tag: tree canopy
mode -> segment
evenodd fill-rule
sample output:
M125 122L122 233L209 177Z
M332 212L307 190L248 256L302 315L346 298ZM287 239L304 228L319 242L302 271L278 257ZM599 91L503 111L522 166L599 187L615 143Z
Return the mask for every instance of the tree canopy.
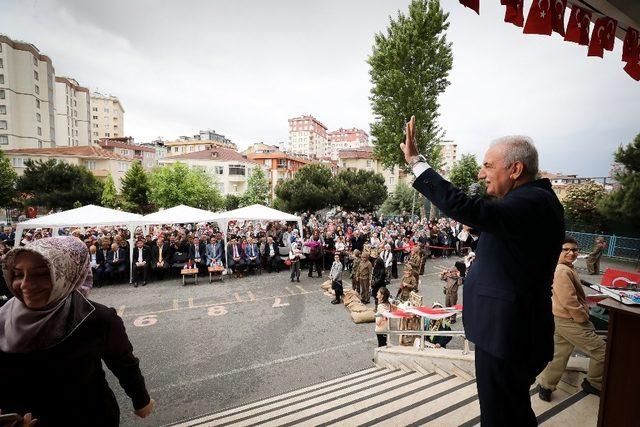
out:
M128 211L142 214L146 214L155 211L154 207L150 204L149 199L150 187L148 175L143 168L141 162L136 160L132 164L130 168L123 177L121 183L121 202L123 209Z
M453 167L449 175L449 179L452 184L463 191L467 194L471 193L472 185L478 183L477 175L480 170L480 165L477 163L475 155L469 154L463 154L460 159Z
M382 213L386 215L400 215L411 212L414 199L414 189L409 186L401 180L396 187L395 192L387 197L381 208ZM420 201L416 196L416 207L420 208Z
M370 67L370 75L373 85L370 98L375 121L371 124L371 132L374 142L374 156L386 166L406 165L398 144L404 141L404 126L412 115L416 115L416 133L419 152L425 155L431 165L437 169L440 164L440 148L438 144L443 136L443 131L438 123L438 96L449 86L448 75L452 67L452 57L451 46L446 37L448 14L441 9L439 0L412 0L406 15L400 12L395 19L391 19L385 33L376 34L372 53L368 60Z
M155 168L152 172L149 179L150 187L150 201L158 207L167 208L182 204L203 209L217 209L222 207L223 200L212 178L203 171L198 169L191 169L183 163L178 162Z
M119 200L116 189L114 181L110 173L106 179L103 186L103 191L101 197L101 202L102 206L113 209L119 207Z
M16 190L17 174L13 169L9 160L0 149L0 207L8 207L13 205L16 201Z
M18 178L17 185L18 191L29 195L28 204L43 206L48 209L71 209L76 201L83 205L94 204L100 204L102 192L102 183L87 169L83 166L73 165L63 162L59 162L54 159L40 161L26 160L24 174Z
M605 197L605 190L603 186L593 181L569 186L565 196L562 201L565 210L565 214L572 226L588 232L601 232L604 218L598 209L598 206Z
M247 189L240 198L240 204L242 207L254 204L259 204L267 206L269 205L271 188L265 172L260 166L255 166L247 182Z
M387 191L384 178L381 174L372 171L360 170L347 170L340 171L332 180L331 190L333 197L333 204L341 206L344 210L360 210L370 212L375 211L383 202L387 196Z
M299 212L308 210L315 211L330 206L334 199L330 188L332 177L331 171L327 166L316 164L308 164L299 169L293 177L279 183L275 190L277 196L280 200L279 207L290 212L298 211Z
M619 147L615 155L615 159L619 166L613 176L621 186L615 190L606 197L602 202L600 206L603 213L610 218L621 219L624 221L637 224L640 223L640 134L638 134L633 141L625 147Z

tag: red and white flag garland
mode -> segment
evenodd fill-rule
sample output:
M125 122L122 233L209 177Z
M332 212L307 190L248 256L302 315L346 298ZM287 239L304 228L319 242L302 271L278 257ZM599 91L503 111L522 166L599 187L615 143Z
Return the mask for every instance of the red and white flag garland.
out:
M613 51L618 23L615 19L605 16L596 19L591 36L590 31L592 12L573 4L566 30L564 26L564 18L568 0L534 0L525 21L523 7L524 0L500 0L500 4L505 6L505 16L504 21L523 28L524 34L531 34L550 35L555 32L563 36L565 41L577 43L588 47L587 55L603 57L604 50ZM622 59L626 64L624 70L635 80L640 81L640 36L638 30L629 27L624 41ZM479 14L480 6L480 0L458 0L463 5L472 9Z

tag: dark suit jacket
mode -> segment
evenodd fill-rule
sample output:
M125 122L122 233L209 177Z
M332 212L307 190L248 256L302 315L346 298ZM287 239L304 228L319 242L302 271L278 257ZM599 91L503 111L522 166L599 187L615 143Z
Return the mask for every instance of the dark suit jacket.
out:
M123 264L126 265L127 261L127 256L126 252L122 247L118 247L117 251L118 253L118 260L119 260L117 264L119 265ZM111 264L114 260L115 256L115 251L109 251L107 254L107 262Z
M244 260L246 257L245 252L243 249L241 244L236 244L238 255L240 259ZM227 253L228 258L229 256L229 260L233 260L234 256L234 253L233 244L228 244Z
M96 252L96 262L100 265L104 266L106 264L108 257L109 252L111 252L109 248L109 250L107 250L107 254L105 257L104 251L102 248L98 248Z
M169 246L167 243L163 243L162 250L163 261L165 262L165 265L170 266L171 264ZM159 259L159 248L156 242L152 247L151 253L152 263L152 267L155 268Z
M149 265L150 261L150 253L149 249L145 246L143 246L142 251L142 256L143 260L147 262L147 266ZM133 251L132 266L136 266L134 265L138 262L139 254L139 250L137 246L133 248Z
M460 222L481 231L474 264L465 282L463 315L466 337L484 350L497 357L522 362L540 369L552 359L554 347L553 340L554 326L551 308L551 287L554 273L565 232L563 208L552 190L550 181L546 179L534 181L510 191L504 198L488 200L477 197L468 197L432 169L428 169L415 180L413 186L447 215Z
M247 244L245 248L245 254L247 259L251 258L249 257L251 256L255 257L257 262L261 261L260 260L260 251L257 244L253 243L255 244ZM251 252L253 252L252 256L251 253Z
M198 246L199 256L202 263L206 263L206 245L204 242L200 242ZM188 256L191 261L195 260L195 244L191 244L190 243L189 248Z

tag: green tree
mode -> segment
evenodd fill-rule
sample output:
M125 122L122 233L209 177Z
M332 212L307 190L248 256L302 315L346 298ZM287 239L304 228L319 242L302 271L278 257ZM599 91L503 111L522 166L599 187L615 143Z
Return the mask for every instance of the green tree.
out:
M449 175L450 182L469 195L472 184L479 182L477 177L480 167L477 162L475 155L469 154L464 154L458 162L453 167Z
M247 185L247 189L241 197L240 201L240 205L244 207L254 204L269 205L270 193L271 187L262 167L258 166L254 167L252 172L248 179Z
M603 186L591 181L580 184L575 184L568 187L566 194L562 201L565 211L566 217L573 227L577 227L584 231L591 232L601 232L604 218L598 209L598 206L604 198L606 193Z
M19 192L30 195L29 205L43 206L48 209L71 209L76 201L84 205L100 203L102 191L102 184L85 166L72 165L62 162L58 162L54 159L44 160L35 161L29 160L24 163L26 167L22 176L18 178L17 187Z
M101 204L105 207L114 209L119 207L119 202L117 193L114 181L110 173L106 179L104 183L101 198Z
M172 164L156 168L152 172L150 176L150 199L157 207L168 208L182 204L203 209L217 209L222 207L223 201L213 179L203 171L198 169L190 169L183 163L176 162Z
M16 201L16 197L17 195L16 190L17 174L13 169L9 160L0 149L0 207L6 207L13 206Z
M384 178L381 174L372 171L360 170L343 170L334 177L331 183L331 191L334 197L333 204L341 206L346 210L373 212L380 206L387 196L387 191Z
M275 190L276 195L280 200L281 208L290 212L298 211L299 212L309 210L314 211L331 206L334 200L330 187L332 178L331 170L327 166L316 164L308 164L299 169L291 179L285 180L279 183Z
M446 35L448 14L442 11L439 0L411 0L407 16L399 11L396 19L391 19L385 34L381 33L376 34L372 53L368 60L370 67L370 75L373 86L370 99L375 120L371 125L371 132L374 142L374 156L386 166L405 165L405 161L399 146L404 140L404 128L411 115L416 115L416 134L419 152L426 156L431 166L438 168L440 164L440 149L438 145L444 134L438 123L438 96L449 86L448 75L452 67L451 43L447 42Z
M224 209L228 211L236 209L240 206L240 199L241 198L236 195L232 194L229 194L225 196L224 201Z
M619 165L614 173L614 177L621 186L605 197L600 206L601 210L608 218L617 219L636 224L640 223L640 134L638 134L633 141L625 147L619 147L615 155L615 160Z
M122 178L121 183L121 202L125 210L142 214L150 213L155 210L149 201L150 188L148 175L143 168L140 161L135 160L132 164L131 167Z
M72 206L75 210L75 208L79 208L83 206L81 202L79 201L75 201Z
M397 185L394 193L388 196L381 208L382 213L386 215L411 213L411 211L414 198L414 189L407 185L405 182L401 181ZM416 198L416 208L420 208L420 201Z

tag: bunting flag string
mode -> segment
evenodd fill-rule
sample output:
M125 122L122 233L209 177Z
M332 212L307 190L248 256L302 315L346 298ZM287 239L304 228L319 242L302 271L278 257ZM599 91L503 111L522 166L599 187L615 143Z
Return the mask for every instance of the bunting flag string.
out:
M525 21L524 18L524 0L500 0L500 4L506 7L504 21L523 28L523 33L528 34L551 35L553 31L563 37L565 41L588 46L587 56L604 57L604 51L613 51L618 23L616 19L603 15L597 10L592 11L574 4L571 5L571 10L566 29L564 23L568 0L533 0ZM626 63L624 70L635 80L640 81L640 32L628 26L623 44L622 61ZM460 4L480 14L480 0L459 0ZM591 33L591 23L595 13L596 19Z

